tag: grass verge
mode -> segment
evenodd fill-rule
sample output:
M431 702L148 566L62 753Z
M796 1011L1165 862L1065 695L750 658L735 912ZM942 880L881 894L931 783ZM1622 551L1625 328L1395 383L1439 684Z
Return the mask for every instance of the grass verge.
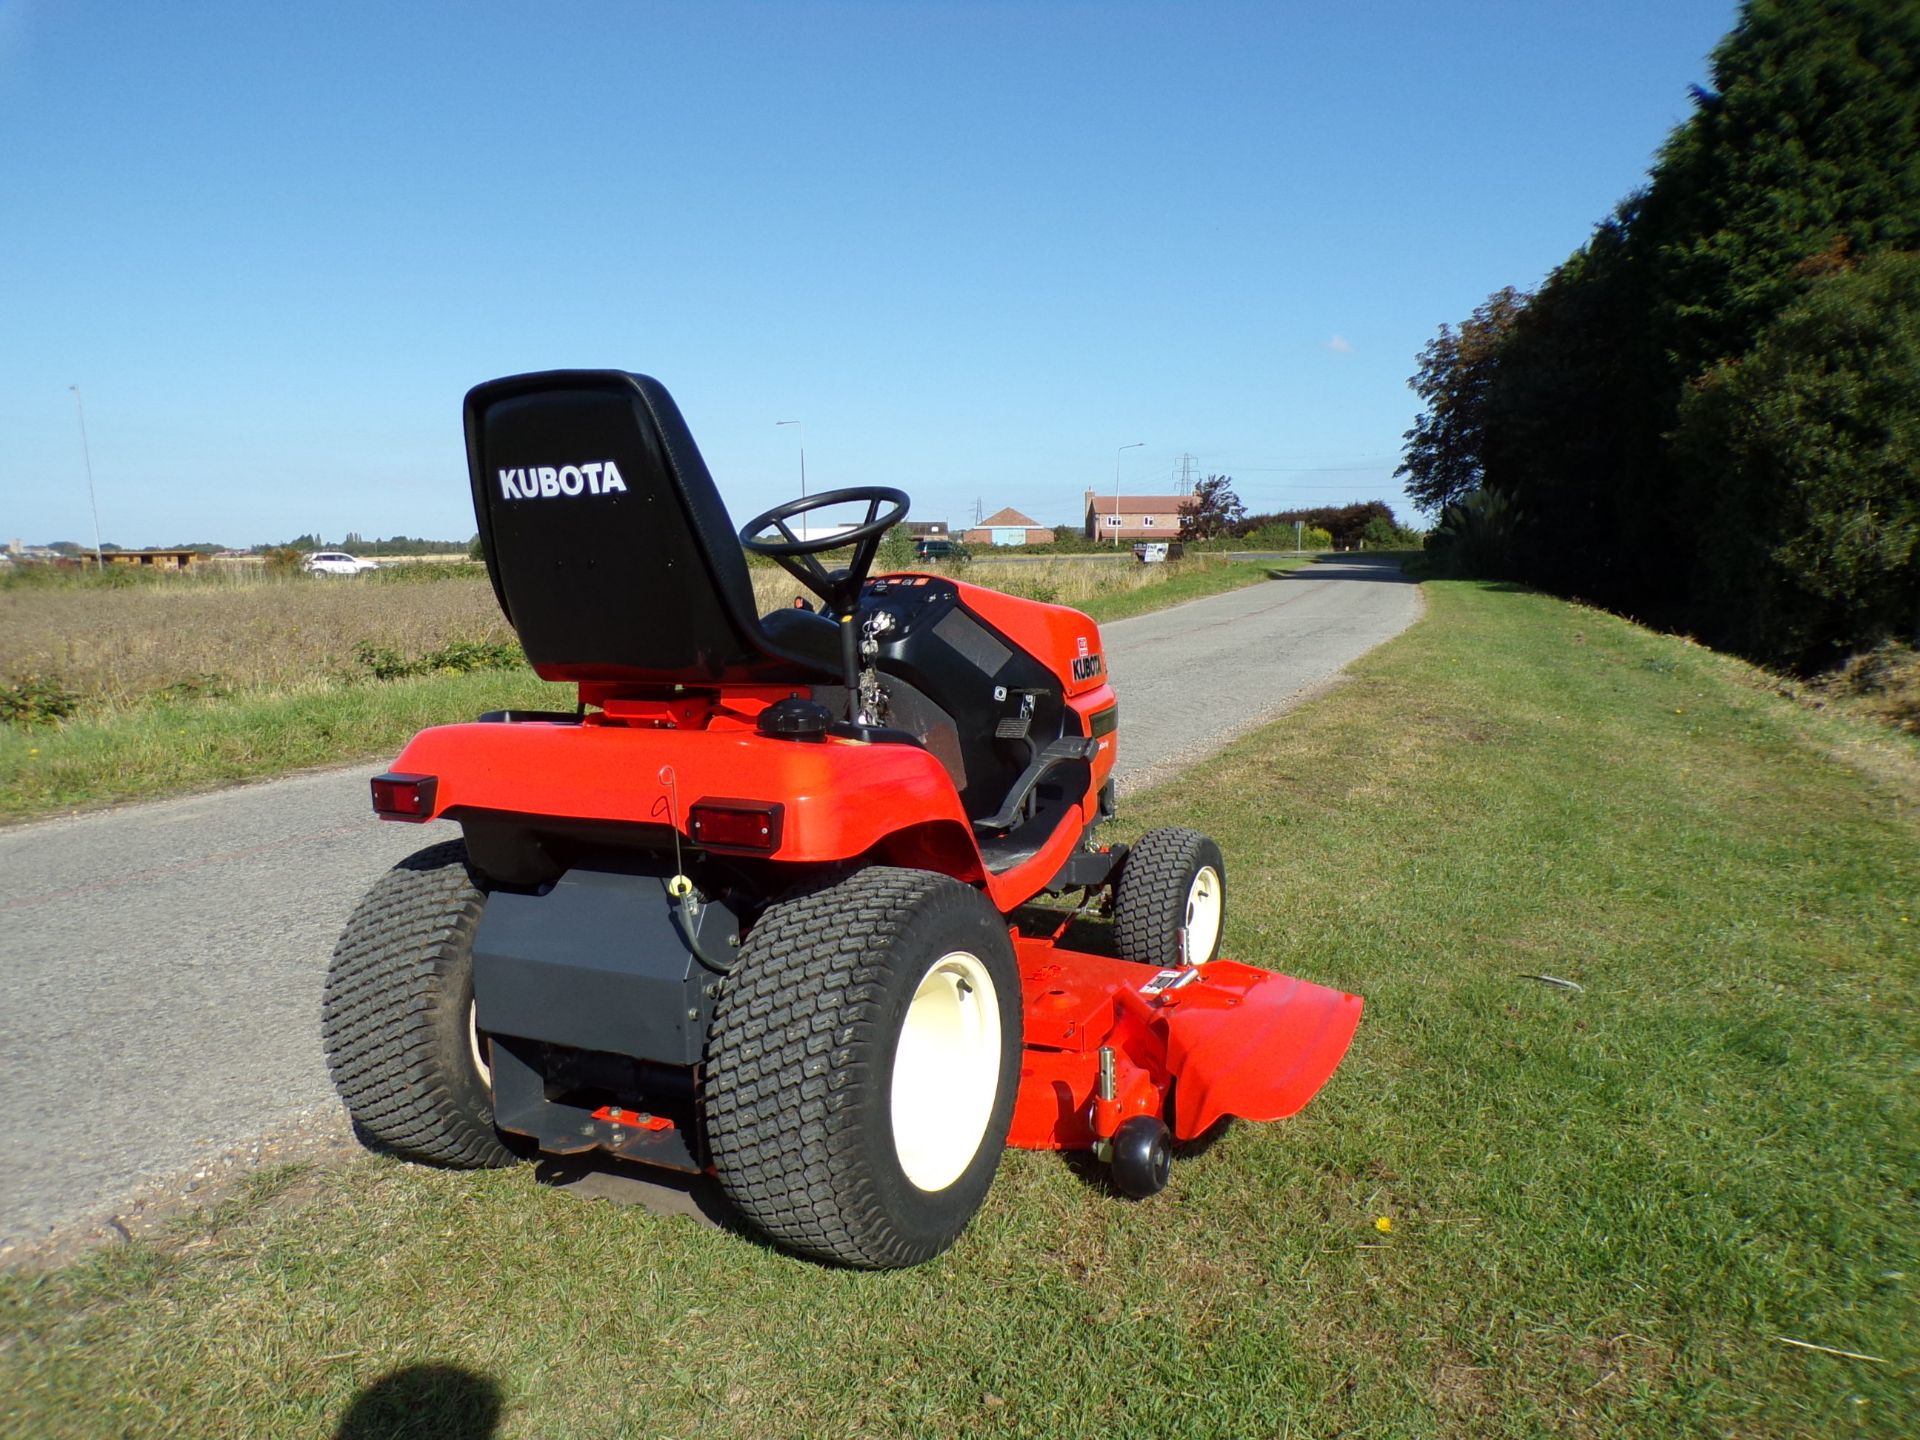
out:
M0 1278L0 1430L24 1435L345 1433L393 1394L412 1396L415 1433L557 1435L1412 1435L1433 1436L1906 1435L1920 1362L1914 999L1920 836L1912 807L1841 757L1873 744L1886 774L1919 764L1911 743L1872 739L1749 683L1745 666L1604 615L1491 585L1434 584L1426 621L1356 665L1350 683L1129 806L1127 825L1195 823L1220 837L1231 869L1228 952L1362 991L1370 1004L1349 1061L1308 1111L1281 1125L1240 1125L1176 1167L1171 1190L1147 1205L1118 1202L1057 1155L1010 1154L984 1211L951 1255L917 1271L879 1276L828 1271L684 1222L583 1203L518 1171L444 1174L367 1158L332 1172L262 1177L252 1197L61 1271ZM1786 1346L1781 1336L1880 1357L1876 1364Z
M389 757L420 727L467 719L491 707L571 708L572 688L544 684L524 668L379 681L335 675L174 701L155 697L91 709L51 726L0 725L0 821L12 821L115 802L161 796L315 766ZM243 613L188 626L208 651L195 665L216 665L225 651L286 648L295 616L288 599L344 604L355 621L412 655L462 630L448 618L429 625L404 603L417 593L442 598L437 607L453 618L484 606L496 631L507 634L483 582L463 581L404 587L300 581L277 586L184 586L176 597L160 584L139 588L133 599L148 608L184 597L198 607L249 606ZM1157 583L1093 594L1079 603L1098 620L1114 619L1260 582L1288 566L1269 562L1171 567ZM168 629L147 615L130 625L142 646L126 641L115 653L169 650ZM342 644L336 632L303 636L308 674L321 670L328 648ZM109 607L130 602L121 592L76 590L53 598ZM1008 566L1010 587L1051 583L1039 567ZM253 609L276 604L278 621L261 639ZM768 581L766 604L775 604L792 581ZM325 624L302 611L297 616L308 631ZM1125 581L1138 585L1141 577L1124 571Z
M1161 584L1095 595L1087 600L1072 603L1101 624L1260 583L1314 563L1309 559L1284 558L1259 561L1200 562L1180 566Z
M559 688L539 681L530 670L519 668L386 681L316 682L304 687L177 703L157 702L68 720L56 726L28 728L0 726L0 819L17 820L126 800L149 798L395 753L417 729L497 708L552 706Z

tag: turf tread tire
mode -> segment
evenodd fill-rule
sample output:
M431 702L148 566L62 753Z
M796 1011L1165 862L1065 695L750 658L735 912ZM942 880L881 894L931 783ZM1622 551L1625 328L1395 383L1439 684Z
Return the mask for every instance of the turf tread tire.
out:
M771 906L751 930L719 999L709 1035L703 1096L706 1133L716 1173L731 1203L750 1224L778 1245L833 1263L872 1270L919 1264L950 1247L989 1189L1010 1125L1021 1051L1019 972L1004 918L976 890L941 874L872 866L835 885ZM930 937L933 951L964 946L985 964L997 992L1002 1048L996 1099L974 1158L956 1182L933 1194L913 1188L899 1168L890 1123L884 1123L900 995L920 981Z
M494 1168L517 1162L492 1125L492 1099L470 1053L471 948L487 894L469 864L464 840L430 846L402 860L372 886L347 923L330 961L322 1004L322 1034L332 1081L362 1137L403 1158L451 1168Z
M1220 880L1222 923L1213 948L1216 955L1224 932L1226 881L1224 861L1216 843L1202 832L1182 826L1151 829L1130 847L1115 890L1114 940L1120 958L1170 969L1180 964L1178 930L1184 922L1187 897L1194 877L1202 866L1211 866Z

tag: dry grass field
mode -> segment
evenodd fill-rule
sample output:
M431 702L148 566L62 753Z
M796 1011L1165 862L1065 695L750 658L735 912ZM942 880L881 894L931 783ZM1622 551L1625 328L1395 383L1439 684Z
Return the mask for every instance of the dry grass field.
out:
M467 575L411 584L392 578L343 579L237 573L199 577L158 577L148 583L117 587L76 584L0 588L0 678L36 675L82 696L89 707L123 707L156 695L264 690L366 676L354 653L364 643L413 658L456 642L495 643L513 639L485 578ZM950 572L967 581L1008 592L1076 606L1160 586L1226 566L1223 558L1210 557L1157 566L1051 560L1028 563L983 559ZM757 566L750 572L762 611L790 604L803 587L777 568Z
M1060 558L1026 561L983 557L971 563L948 571L959 579L1012 594L1083 608L1101 599L1156 588L1184 578L1223 569L1231 563L1225 555L1197 555L1187 559L1150 566L1125 560L1115 561Z
M383 584L354 580L250 576L227 581L199 580L161 581L122 588L76 585L0 589L0 677L37 674L100 704L125 706L174 687L212 691L272 689L359 672L353 648L363 641L412 656L458 641L495 641L513 638L485 579L454 579L424 584Z
M350 580L215 572L203 576L15 577L0 583L0 823L387 754L418 729L506 706L538 709L574 703L570 687L544 685L524 665L481 569L462 564L401 567ZM975 562L959 572L975 583L1084 608L1101 623L1268 579L1276 566L1205 560L1172 565ZM762 612L790 605L801 586L771 565L751 571Z

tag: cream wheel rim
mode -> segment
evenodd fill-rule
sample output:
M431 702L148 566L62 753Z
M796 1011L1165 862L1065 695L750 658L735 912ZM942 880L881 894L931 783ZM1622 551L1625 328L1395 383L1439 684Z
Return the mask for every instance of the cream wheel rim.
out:
M996 988L983 962L970 952L955 951L938 958L921 977L903 1019L894 1059L890 1099L890 1118L897 1159L908 1180L924 1192L942 1191L961 1177L977 1154L996 1102L1002 1054L1002 1037Z
M1194 876L1187 895L1183 921L1186 934L1186 955L1191 963L1203 963L1212 957L1220 935L1223 910L1223 885L1219 873L1211 866L1202 866Z
M488 1040L482 1035L477 1023L477 1002L470 1002L467 1031L470 1055L483 1086L490 1091L492 1087Z

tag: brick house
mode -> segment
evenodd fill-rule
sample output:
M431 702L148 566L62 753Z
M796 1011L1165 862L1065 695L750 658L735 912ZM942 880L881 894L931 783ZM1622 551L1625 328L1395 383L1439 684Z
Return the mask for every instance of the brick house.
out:
M1092 540L1112 542L1116 537L1123 542L1146 540L1170 541L1179 539L1182 510L1194 503L1190 495L1126 495L1102 494L1090 489L1085 492L1085 535Z
M976 527L967 530L962 538L967 544L1006 546L1051 544L1055 538L1053 530L1042 526L1029 517L1010 507L990 515Z

